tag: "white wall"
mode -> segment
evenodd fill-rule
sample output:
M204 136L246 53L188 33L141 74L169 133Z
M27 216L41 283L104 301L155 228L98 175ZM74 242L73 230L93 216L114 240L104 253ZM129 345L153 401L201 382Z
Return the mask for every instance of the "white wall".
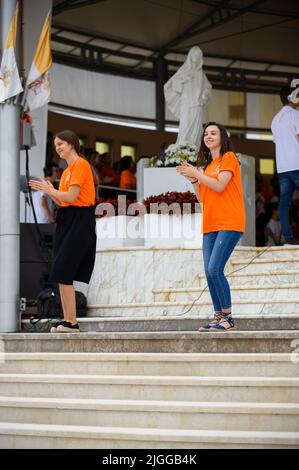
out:
M155 119L155 83L150 81L140 80L88 71L58 64L54 64L52 69L51 76L52 85L51 94L51 103L61 104L73 107L105 113L150 119Z

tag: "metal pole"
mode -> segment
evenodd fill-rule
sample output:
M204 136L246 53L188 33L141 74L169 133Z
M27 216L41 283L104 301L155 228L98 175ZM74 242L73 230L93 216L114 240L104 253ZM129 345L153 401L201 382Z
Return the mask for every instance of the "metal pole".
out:
M19 268L20 258L20 248L19 201L20 145L19 127L20 119L20 115L19 106L13 104L13 98L8 103L0 104L0 332L16 332L20 330ZM0 32L2 49L5 42L10 24L15 8L16 2L9 0L0 0Z

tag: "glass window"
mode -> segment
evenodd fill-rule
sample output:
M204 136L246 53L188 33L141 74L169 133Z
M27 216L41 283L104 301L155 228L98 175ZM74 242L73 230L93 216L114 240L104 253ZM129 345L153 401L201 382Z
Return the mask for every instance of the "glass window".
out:
M259 170L260 174L269 175L273 175L275 171L274 159L262 158L260 158L259 163Z
M121 145L121 157L126 156L131 156L136 162L137 152L137 146L135 145Z
M251 132L247 132L246 134L246 138L250 140L260 140L273 141L273 137L271 133L265 133Z
M79 137L80 146L85 147L86 145L86 137L80 136Z
M111 146L112 148L111 142L105 141L96 141L95 148L96 151L101 154L106 153L111 153Z

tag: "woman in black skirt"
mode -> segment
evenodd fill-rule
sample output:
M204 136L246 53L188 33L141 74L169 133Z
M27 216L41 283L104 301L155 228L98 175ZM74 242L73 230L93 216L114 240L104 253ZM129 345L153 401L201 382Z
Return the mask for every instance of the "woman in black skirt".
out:
M54 142L56 151L60 158L66 161L68 166L64 171L60 181L59 190L55 189L49 181L41 180L30 180L29 184L32 189L44 192L56 201L60 206L56 220L57 224L54 245L54 260L50 276L50 281L59 284L60 294L64 317L64 321L59 322L56 326L51 328L51 332L80 332L76 317L76 308L75 293L73 282L78 281L89 283L94 266L96 246L95 211L95 190L93 174L89 163L83 158L79 156L80 150L79 139L73 131L63 131L55 135Z

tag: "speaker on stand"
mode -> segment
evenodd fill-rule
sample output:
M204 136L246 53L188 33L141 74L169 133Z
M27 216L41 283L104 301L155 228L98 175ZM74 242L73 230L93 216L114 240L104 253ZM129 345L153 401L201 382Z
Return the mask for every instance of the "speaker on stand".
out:
M25 223L20 223L20 296L29 299L36 299L39 292L46 287L50 287L53 285L48 281L50 271L53 247L55 228L55 224L39 224L39 228L43 241L41 241L35 226L35 224Z

